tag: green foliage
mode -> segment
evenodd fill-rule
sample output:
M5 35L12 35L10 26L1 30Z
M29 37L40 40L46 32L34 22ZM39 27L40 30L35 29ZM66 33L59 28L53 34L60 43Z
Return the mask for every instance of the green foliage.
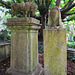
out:
M22 4L24 1L25 0L23 0L19 0ZM16 0L17 3L19 1L17 0Z
M67 31L67 34L71 33L70 32L70 28L67 22L64 24L63 24Z
M5 12L5 15L9 14L7 13L11 14L11 10L9 10Z
M61 7L62 7L70 0L61 0L60 8ZM68 5L67 4L67 6L68 6Z
M75 56L70 59L74 62L75 62Z
M40 14L38 10L35 14L36 14L36 16L40 17Z
M4 12L1 12L0 10L0 31L3 30L8 30L8 28L2 23L6 23L7 22L7 18L11 18L11 16L8 12L6 16L5 13L5 12L10 10L7 9L2 7L0 7L0 9L4 10ZM1 37L5 36L2 34L1 34L0 33ZM3 39L4 39L4 38L3 37Z
M56 0L52 0L52 1L49 7L50 7L51 10L54 5L55 7Z
M0 42L1 40L5 41L6 40L10 40L11 39L11 35L7 34L9 35L5 35L4 33L0 33Z
M4 34L0 34L0 40L4 40L5 37Z
M40 14L46 14L47 13L49 8L51 9L56 3L56 0L41 0L43 1L39 0L33 0L33 1L37 6L39 10ZM5 2L4 3L10 6L11 6L12 3L13 5L13 0L0 0ZM61 8L70 0L61 0L60 6ZM68 17L69 20L73 20L74 19L75 21L75 16L74 18L75 14L73 15ZM72 8L69 13L70 14L74 12L75 8ZM0 6L6 7L8 9L12 9L10 8L9 8L4 5L0 3ZM24 0L19 0L21 3L24 3ZM7 11L6 14L9 13L11 14L11 10L9 11ZM14 2L18 2L18 0L14 0L16 1ZM65 10L67 7L66 5ZM20 14L19 16L21 16ZM27 0L27 1L28 1L29 0ZM51 2L51 3L50 4L50 2ZM49 11L50 11L50 10L49 9Z
M6 2L7 5L11 5L12 3L9 1Z
M72 20L75 20L75 17L74 16L75 16L75 7L71 8L70 10L65 13L67 14L68 17L66 18L66 20L64 19L63 21L72 21ZM65 2L60 4L60 7L63 7L64 5L67 4L66 7L64 9L68 8L69 7L69 4L68 1L70 1L70 0L65 0ZM71 0L71 1L74 1L74 0ZM73 4L75 3L75 2ZM71 5L71 6L73 6ZM68 3L68 4L67 3Z
M65 27L67 31L67 34L70 34L71 32L74 33L75 31L75 20L71 20L73 21L69 21L63 22L64 29ZM74 37L74 34L73 35Z
M69 42L68 40L67 45L69 48L75 48L75 42Z
M10 37L12 36L8 35L5 37L9 40L12 38Z
M70 0L62 0L66 3Z

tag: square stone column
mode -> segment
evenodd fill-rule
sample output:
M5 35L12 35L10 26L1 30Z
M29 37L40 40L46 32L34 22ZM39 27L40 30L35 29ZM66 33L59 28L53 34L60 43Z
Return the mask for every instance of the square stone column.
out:
M44 67L45 75L67 75L67 57L66 42L66 29L62 28L57 28L59 29L47 29L46 31L46 28L43 32L44 42Z
M11 29L11 57L10 68L6 71L6 75L41 75L41 72L42 68L40 64L38 62L38 29L39 31L41 24L39 23L41 22L33 18L9 18L11 19L7 19L7 23L3 23L6 25L7 25L8 28Z

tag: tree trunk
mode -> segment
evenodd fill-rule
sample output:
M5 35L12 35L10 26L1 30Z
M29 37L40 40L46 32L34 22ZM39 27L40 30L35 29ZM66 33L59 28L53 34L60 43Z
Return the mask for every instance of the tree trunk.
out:
M56 6L60 7L58 6L60 6L60 1L62 0L56 0Z
M42 25L40 30L39 39L41 42L43 39L43 29L47 28L46 27L46 14L42 14L41 17L41 23Z

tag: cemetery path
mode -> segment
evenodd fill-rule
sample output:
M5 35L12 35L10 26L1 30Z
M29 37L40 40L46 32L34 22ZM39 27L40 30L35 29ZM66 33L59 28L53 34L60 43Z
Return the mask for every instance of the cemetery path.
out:
M9 68L10 64L10 58L7 58L7 59L1 62L0 63L0 75L5 75L5 71ZM67 75L75 75L75 63L73 62L69 59L67 61ZM39 62L42 66L43 68L44 66L44 56L42 52L40 55L39 53Z

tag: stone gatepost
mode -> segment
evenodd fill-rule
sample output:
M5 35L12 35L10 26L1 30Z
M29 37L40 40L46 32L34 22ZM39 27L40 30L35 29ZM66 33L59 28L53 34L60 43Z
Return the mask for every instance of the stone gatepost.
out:
M42 68L40 64L38 62L38 29L39 31L41 24L40 26L40 21L37 21L39 20L32 18L28 18L28 17L26 18L13 18L7 19L7 23L3 23L11 30L11 55L10 68L6 71L6 75L43 75L41 74L42 72Z
M57 28L59 29L46 29L43 31L44 35L43 33L44 39L44 67L45 75L67 75L67 57L66 42L66 29L62 28Z

